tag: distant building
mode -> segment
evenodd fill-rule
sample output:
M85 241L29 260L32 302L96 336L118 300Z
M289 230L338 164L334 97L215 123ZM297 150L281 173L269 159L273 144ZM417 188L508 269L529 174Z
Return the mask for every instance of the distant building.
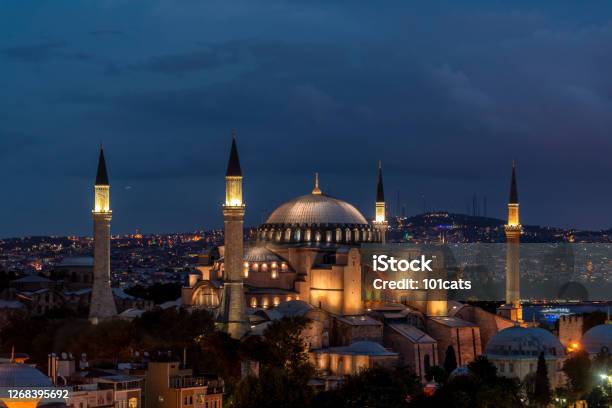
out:
M93 281L93 257L67 257L57 264L51 272L51 279L63 281L65 288L69 290L74 291L85 288L91 288Z
M115 370L108 370L88 369L85 360L78 361L80 370L77 370L77 363L71 354L67 353L50 354L48 360L48 375L52 382L60 388L65 388L69 390L69 398L67 402L68 407L77 408L107 407L128 408L142 408L141 396L143 387L141 378L124 374Z
M11 281L9 287L2 294L3 299L9 301L16 301L24 305L31 314L36 315L41 315L53 309L64 305L65 299L60 286L57 282L37 275L28 275L21 278Z
M553 334L541 328L515 326L503 330L493 337L486 347L485 355L497 368L497 373L502 376L516 378L522 381L530 374L535 374L539 357L542 352L546 361L549 381L553 389L564 384L563 364L566 358L565 348Z
M222 408L224 387L222 380L193 376L192 369L183 369L178 361L171 362L149 362L146 374L145 400L147 408Z

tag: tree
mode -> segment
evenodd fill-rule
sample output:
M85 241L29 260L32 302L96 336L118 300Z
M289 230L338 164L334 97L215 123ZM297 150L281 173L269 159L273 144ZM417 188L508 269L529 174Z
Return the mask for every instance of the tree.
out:
M469 374L461 374L451 377L430 397L421 396L416 398L411 405L411 408L435 408L439 407L456 408L515 408L523 406L520 400L520 389L518 381L514 379L497 376L495 368L485 357L480 357L468 365Z
M197 364L201 370L217 373L218 375L226 380L226 384L233 381L237 382L240 377L240 362L239 353L240 341L231 337L229 334L221 331L214 331L202 337L199 342L201 349L200 360Z
M96 325L89 325L85 327L83 331L69 342L68 349L76 355L83 353L87 354L88 358L97 364L106 363L116 364L121 359L129 359L132 353L135 339L137 334L130 322L122 320L109 320L100 322Z
M262 336L250 336L240 344L238 354L242 360L252 360L260 362L260 373L258 377L249 376L241 380L237 385L235 397L235 405L240 408L261 407L307 407L313 395L313 389L308 383L315 370L309 362L307 350L301 336L303 330L311 321L304 317L298 317L285 318L271 322L264 332Z
M447 348L444 361L443 366L447 374L450 375L457 367L457 361L454 348L450 345Z
M468 364L468 370L478 379L486 381L492 378L496 378L497 374L497 368L488 360L486 356L477 356L473 361Z
M416 395L421 389L420 383L417 377L408 368L395 368L375 367L349 377L343 386L336 390L318 393L312 405L318 408L346 407L351 408L356 407L384 408L405 407L407 397Z
M157 282L152 285L145 287L141 285L136 285L125 289L124 292L127 294L144 299L151 300L156 304L160 304L169 301L173 301L181 296L181 285L177 283L163 283Z
M574 400L583 399L584 396L589 393L592 387L591 362L588 354L583 350L576 352L564 364L563 370L569 379L569 388Z
M442 367L438 366L432 366L428 368L427 367L425 374L425 379L428 381L434 381L440 383L444 382L448 376L449 374Z
M535 380L534 393L534 398L537 405L544 407L551 402L552 398L550 386L550 382L548 376L546 361L544 357L544 352L541 352L538 358Z
M312 388L301 378L291 375L288 371L278 367L265 367L260 372L260 377L248 376L238 383L234 397L234 406L237 408L305 408L309 407L314 393Z
M297 316L273 321L264 332L264 338L271 352L271 361L268 362L274 366L284 368L295 373L309 365L308 360L308 354L304 343L301 336L302 330L309 324L310 320L301 316Z

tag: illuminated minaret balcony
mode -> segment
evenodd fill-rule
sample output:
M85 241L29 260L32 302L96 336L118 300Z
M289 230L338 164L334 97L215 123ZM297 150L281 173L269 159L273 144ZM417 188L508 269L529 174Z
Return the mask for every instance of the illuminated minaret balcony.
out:
M376 210L375 221L377 223L382 223L386 222L385 211L385 203L383 202L376 202L376 207L375 212Z
M242 176L226 176L226 198L224 206L227 207L244 207L242 195Z
M95 191L94 209L93 212L96 213L113 213L110 209L110 186L100 186L96 185L94 189Z

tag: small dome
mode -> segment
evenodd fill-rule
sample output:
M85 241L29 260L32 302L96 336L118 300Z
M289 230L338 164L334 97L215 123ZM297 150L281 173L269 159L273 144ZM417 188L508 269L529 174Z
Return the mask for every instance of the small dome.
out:
M4 364L0 364L0 387L52 387L53 385L50 379L37 369L27 364L8 363Z
M590 329L583 335L582 342L582 348L590 354L597 354L602 351L606 351L610 352L612 349L612 324L601 324Z
M288 317L303 316L307 314L311 310L315 308L308 303L304 301L298 300L293 300L282 303L274 309L284 317Z
M285 203L274 210L267 220L265 224L288 225L317 225L328 224L351 225L368 225L367 221L363 215L352 205L344 201L322 194L308 194L296 198Z
M525 328L519 326L515 326L503 330L497 333L489 342L486 347L486 355L490 357L502 357L511 356L515 358L537 358L542 351L546 356L563 356L565 353L565 349L559 340L551 333L543 329L534 327Z

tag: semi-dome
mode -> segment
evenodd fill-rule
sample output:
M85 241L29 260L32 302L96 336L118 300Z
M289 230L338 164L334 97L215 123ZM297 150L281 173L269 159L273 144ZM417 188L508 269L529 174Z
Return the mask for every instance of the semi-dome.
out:
M526 328L518 326L514 326L503 330L497 333L489 342L486 347L486 355L491 357L498 356L506 357L511 356L515 358L533 358L538 356L542 351L547 356L563 356L565 352L564 348L560 341L551 333L543 329L535 327Z
M582 348L590 354L597 354L603 351L608 351L609 353L612 349L612 324L601 324L590 329L583 335L582 342Z
M273 211L267 220L265 224L284 225L317 225L328 224L351 225L366 225L368 223L364 216L353 206L345 201L322 194L308 194L296 198L281 205Z

